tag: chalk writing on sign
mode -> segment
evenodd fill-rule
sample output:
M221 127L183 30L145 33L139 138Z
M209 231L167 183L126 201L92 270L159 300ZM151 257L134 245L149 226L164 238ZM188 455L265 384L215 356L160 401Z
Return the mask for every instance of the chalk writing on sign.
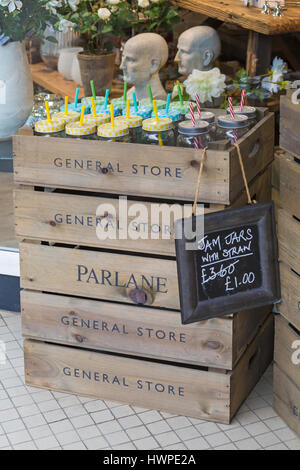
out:
M258 231L257 226L253 224L226 230L213 232L205 235L198 243L198 250L194 252L196 260L198 283L197 281L199 299L205 300L261 287L262 281L262 276L260 268L260 258L258 242Z

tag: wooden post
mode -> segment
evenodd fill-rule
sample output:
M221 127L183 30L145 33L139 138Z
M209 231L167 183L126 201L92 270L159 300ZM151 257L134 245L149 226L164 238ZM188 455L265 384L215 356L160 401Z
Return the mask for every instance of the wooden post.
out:
M256 75L261 75L266 73L270 66L271 61L272 43L272 37L263 35L258 33L254 31L249 31L247 52L246 67L246 71L252 79Z

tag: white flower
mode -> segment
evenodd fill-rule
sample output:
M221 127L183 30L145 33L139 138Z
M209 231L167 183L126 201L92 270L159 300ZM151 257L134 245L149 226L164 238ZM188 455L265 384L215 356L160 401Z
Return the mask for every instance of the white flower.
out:
M80 2L80 0L67 0L68 3L72 10L75 11L77 10L77 7Z
M111 5L115 5L119 4L121 0L107 0L107 3Z
M195 95L198 93L201 102L212 101L212 98L219 98L224 91L226 86L225 83L226 76L221 74L219 68L214 68L209 71L201 71L194 69L187 79L183 83L186 89L186 92L190 95L191 99L195 100Z
M283 77L284 74L287 70L287 66L286 64L281 58L275 57L273 61L272 66L270 72L271 72L270 76L266 77L262 80L262 88L267 90L272 93L278 93L280 88L279 82L283 81L284 75Z
M58 28L59 31L64 33L68 33L70 28L75 26L75 24L63 18L59 20L61 21L60 22Z
M54 14L56 14L57 13L56 8L58 8L62 6L62 2L59 0L52 0L48 2L47 1L46 8L49 10Z
M138 4L141 8L145 8L149 6L150 5L149 0L138 0Z
M14 11L16 9L20 10L22 7L22 1L18 0L0 0L0 6L6 7L7 6L10 13Z
M111 15L111 13L109 9L107 8L99 8L98 11L98 15L101 19L105 20L109 19L109 18Z

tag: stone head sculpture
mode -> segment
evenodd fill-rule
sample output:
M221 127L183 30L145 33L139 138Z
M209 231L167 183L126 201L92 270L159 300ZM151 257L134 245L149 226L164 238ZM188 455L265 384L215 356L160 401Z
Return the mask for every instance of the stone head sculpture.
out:
M129 97L135 90L138 100L148 97L147 85L150 84L154 98L159 99L166 99L166 93L161 83L159 76L159 70L166 64L168 57L168 45L163 37L154 33L143 33L130 38L125 44L122 58L121 69L123 70L124 80L135 85L128 93Z
M178 63L179 69L179 73L187 76L195 69L202 71L210 70L215 67L215 62L221 51L221 42L218 33L212 28L208 26L196 26L185 31L179 36L178 43L178 51L175 59Z

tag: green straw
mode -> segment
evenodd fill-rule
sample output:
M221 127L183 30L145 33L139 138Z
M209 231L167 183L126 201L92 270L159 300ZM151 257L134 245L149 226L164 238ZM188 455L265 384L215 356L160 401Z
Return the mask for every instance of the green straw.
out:
M150 101L151 104L153 101L153 97L151 87L150 85L147 85L149 95Z
M74 105L75 105L75 108L77 108L78 104L79 91L80 91L78 87L76 90Z
M183 105L183 99L181 91L180 85L177 85L177 87L180 103L182 107Z
M167 114L169 112L169 108L171 100L171 93L169 93L167 97L166 107L167 108L165 109Z
M124 85L123 96L123 101L126 102L127 96L127 81L124 81Z
M94 84L93 80L91 80L90 83L91 88L93 97L95 101L96 104L96 96Z

